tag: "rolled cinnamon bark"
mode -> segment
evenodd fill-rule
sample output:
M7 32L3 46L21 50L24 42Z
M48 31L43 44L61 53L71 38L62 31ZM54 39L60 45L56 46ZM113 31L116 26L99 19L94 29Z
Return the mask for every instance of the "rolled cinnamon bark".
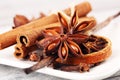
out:
M15 47L15 49L14 56L19 59L24 59L28 54L30 52L38 49L39 48L35 45L29 47L25 47L24 45L17 44Z
M16 43L16 38L18 34L29 29L32 29L38 27L42 27L42 26L57 22L58 21L57 16L58 15L53 14L52 15L44 17L40 19L38 19L29 23L25 25L23 25L18 28L11 30L0 35L0 49L3 49ZM75 6L75 7L78 12L79 17L84 16L91 11L91 6L89 2L85 2L81 3ZM69 8L65 10L64 10L66 14L70 15L70 8Z
M41 31L42 30L46 28L59 26L61 24L57 23L54 23L52 24L41 27L35 28L31 30L29 30L23 33L18 34L17 39L17 43L25 46L26 47L28 47L34 45L37 39L38 40L41 36L42 38Z
M41 29L42 31L45 27L46 28L50 29L50 27L56 27L54 28L59 27L60 27L60 23L58 22L56 23L54 23L46 26L40 27L30 30L27 31L18 35L17 38L17 43L22 45L26 45L24 46L28 47L35 44L36 40L41 36ZM79 22L88 21L92 21L93 22L90 28L92 28L96 25L96 21L94 17L83 17L79 19Z

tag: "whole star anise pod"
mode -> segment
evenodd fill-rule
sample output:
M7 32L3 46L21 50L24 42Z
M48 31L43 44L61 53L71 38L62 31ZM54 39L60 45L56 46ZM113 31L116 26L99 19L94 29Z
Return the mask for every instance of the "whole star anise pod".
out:
M58 15L59 23L60 21L61 25L60 27L57 27L49 29L43 30L42 33L44 37L44 38L37 43L38 45L43 47L44 49L45 54L50 55L56 54L57 52L57 56L62 60L60 61L65 61L68 57L69 56L76 56L81 57L85 54L83 54L81 49L79 45L81 43L85 42L89 37L88 35L84 34L84 32L91 28L92 23L91 21L87 21L79 22L78 19L77 11L74 11L74 13L71 17L71 19L69 19L63 15L63 14L59 12Z

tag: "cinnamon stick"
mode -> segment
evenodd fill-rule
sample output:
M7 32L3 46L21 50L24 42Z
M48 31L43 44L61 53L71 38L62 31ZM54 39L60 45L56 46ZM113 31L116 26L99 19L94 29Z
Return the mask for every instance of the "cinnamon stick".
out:
M19 59L24 59L28 54L29 53L32 51L37 50L39 48L35 45L28 47L22 46L24 45L17 44L15 47L15 49L14 56Z
M19 34L18 35L16 41L17 39L17 43L23 45L27 47L34 45L36 43L36 39L37 41L41 36L42 38L41 31L42 30L45 28L54 27L61 25L58 23L54 23L52 24L41 27L35 28L31 30L29 30L23 33Z
M32 29L38 27L42 27L42 26L57 22L58 21L57 16L58 15L53 14L52 15L44 17L40 19L38 19L27 24L21 26L17 28L4 33L0 35L0 49L3 49L16 43L16 38L18 34L29 29ZM75 6L75 7L78 12L79 17L84 16L90 12L91 10L91 6L89 2L84 2L82 3L81 3ZM67 14L70 15L70 8L69 8L63 11Z
M27 47L35 44L36 40L41 36L41 30L43 30L45 28L50 29L50 27L56 27L60 27L60 23L58 22L56 23L54 23L46 26L40 27L30 30L27 31L18 35L17 39L17 43L23 45L25 45ZM92 21L93 22L91 26L92 29L96 24L96 21L94 17L83 17L79 19L79 22L88 21ZM57 29L58 28L56 28L56 29Z

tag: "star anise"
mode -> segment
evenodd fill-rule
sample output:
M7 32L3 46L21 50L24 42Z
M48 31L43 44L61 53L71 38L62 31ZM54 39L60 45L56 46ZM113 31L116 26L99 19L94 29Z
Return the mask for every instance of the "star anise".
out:
M78 19L77 11L75 11L71 19L66 18L64 14L63 16L63 14L59 12L58 15L59 21L61 24L60 28L55 27L55 28L43 30L42 33L44 37L43 39L38 42L39 47L40 46L43 46L44 48L44 52L48 55L52 55L56 53L57 53L57 56L63 61L65 61L68 57L69 56L73 55L78 57L82 57L83 55L82 51L79 45L81 43L85 42L89 37L88 35L84 34L84 32L91 28L92 22L88 21L79 22Z

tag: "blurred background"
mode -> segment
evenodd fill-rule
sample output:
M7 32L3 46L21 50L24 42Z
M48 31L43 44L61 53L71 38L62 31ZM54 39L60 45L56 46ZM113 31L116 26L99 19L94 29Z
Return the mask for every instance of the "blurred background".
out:
M32 18L34 15L34 17L38 17L41 11L42 12L46 14L50 14L49 13L64 9L74 4L77 4L84 1L89 1L92 5L93 10L91 14L96 16L96 14L104 11L104 12L108 11L107 12L115 13L114 12L120 11L120 0L1 0L0 3L0 27L3 26L11 26L13 25L12 21L13 23L13 17L17 14L21 14L27 16L28 18Z

